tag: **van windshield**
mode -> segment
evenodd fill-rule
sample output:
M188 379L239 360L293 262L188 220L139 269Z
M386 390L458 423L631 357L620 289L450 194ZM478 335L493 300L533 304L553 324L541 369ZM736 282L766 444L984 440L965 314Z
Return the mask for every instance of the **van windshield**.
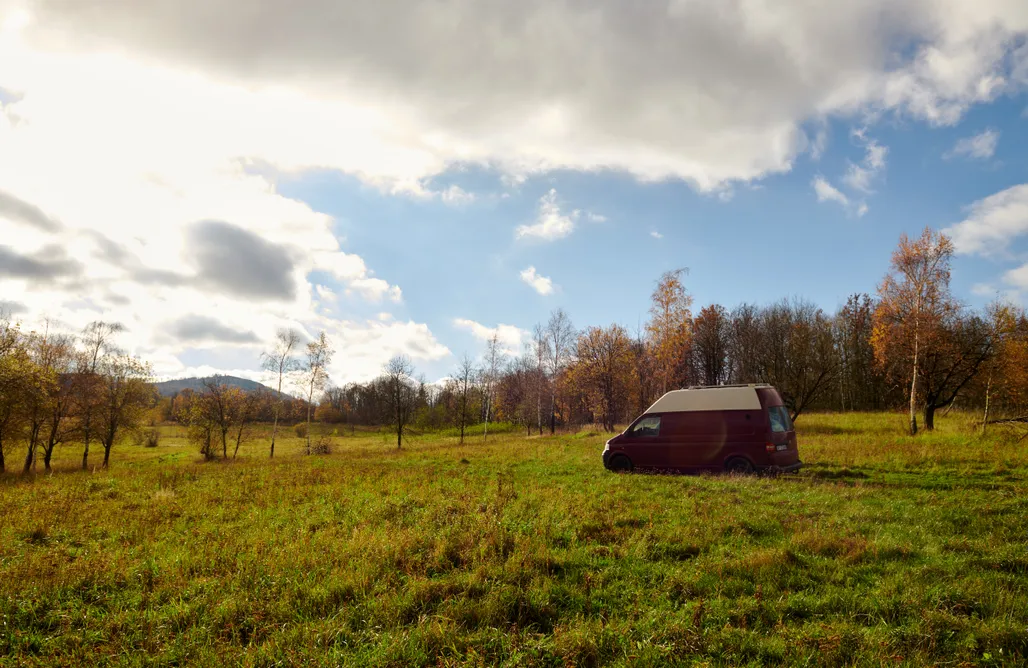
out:
M777 433L791 431L792 427L791 421L789 416L788 409L784 406L772 406L768 408L768 412L772 431Z
M628 435L631 437L650 436L658 436L660 428L660 417L648 417L641 420L631 428Z

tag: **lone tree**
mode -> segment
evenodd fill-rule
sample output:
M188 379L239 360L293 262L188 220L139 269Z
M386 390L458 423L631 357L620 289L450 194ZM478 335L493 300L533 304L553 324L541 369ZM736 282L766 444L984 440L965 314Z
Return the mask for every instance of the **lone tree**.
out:
M306 454L311 454L311 437L310 430L313 399L315 393L324 389L328 382L327 366L331 361L334 352L325 332L321 331L316 339L308 343L306 347L306 357L303 364L303 384L307 396L306 441Z
M886 366L897 356L907 361L910 372L909 414L909 428L912 435L918 432L917 417L920 384L919 373L923 355L934 353L943 333L943 323L960 308L950 294L950 264L954 249L949 237L925 227L920 237L913 240L902 234L897 249L893 252L890 270L878 288L879 304L875 314L875 328L872 339L876 358L881 365Z
M283 401L282 388L283 382L287 375L297 370L298 362L295 356L295 352L300 343L300 333L293 329L281 329L276 334L276 338L271 351L262 354L263 368L277 374L277 393L274 399L273 408L273 428L270 447L270 457L274 457L277 429Z
M483 382L485 409L484 440L488 439L488 428L493 407L493 400L495 389L505 357L498 340L498 336L495 332L487 343L487 346L483 361L483 367L481 371Z
M550 429L551 435L555 433L556 417L556 391L558 378L571 360L576 342L576 332L567 313L562 309L558 308L552 312L545 330L547 347L547 365L551 380Z
M398 355L389 360L384 369L386 388L387 392L386 403L392 425L397 437L397 449L401 448L404 434L408 431L413 420L418 401L419 389L413 378L414 368L410 359L402 355Z

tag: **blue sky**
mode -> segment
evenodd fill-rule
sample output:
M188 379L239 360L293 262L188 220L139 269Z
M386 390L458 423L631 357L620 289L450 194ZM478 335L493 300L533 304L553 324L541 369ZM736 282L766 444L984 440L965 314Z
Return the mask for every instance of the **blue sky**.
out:
M494 331L510 350L519 350L534 325L562 306L578 327L619 323L634 331L645 323L651 289L662 271L687 267L686 283L698 307L801 297L833 312L852 292L874 293L901 233L916 234L926 225L950 233L956 245L952 287L957 296L976 309L995 297L1028 304L1028 4L1005 0L855 0L849 3L724 3L719 0L591 0L579 3L399 0L347 4L332 0L140 1L100 5L52 0L0 0L0 307L30 327L50 326L74 332L96 318L125 323L122 346L150 362L159 378L227 372L260 379L259 358L279 328L327 332L338 351L330 371L335 382L370 378L392 355L407 354L430 381L448 374L464 352L476 356Z

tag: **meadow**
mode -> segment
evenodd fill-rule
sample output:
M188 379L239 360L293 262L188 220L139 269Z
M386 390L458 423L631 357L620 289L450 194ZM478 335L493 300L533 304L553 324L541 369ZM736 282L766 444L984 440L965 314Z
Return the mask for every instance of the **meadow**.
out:
M78 446L60 449L52 475L0 476L0 665L575 665L1023 665L1028 663L1028 445L999 430L976 436L968 416L940 416L936 432L910 438L899 414L804 415L797 424L805 469L798 475L776 477L610 474L599 463L605 435L594 431L529 438L506 429L483 443L480 432L461 447L452 434L421 435L399 452L388 433L339 431L331 455L306 457L291 430L270 462L264 438L244 446L237 461L204 463L177 427L163 427L160 446L117 445L109 471L77 472Z

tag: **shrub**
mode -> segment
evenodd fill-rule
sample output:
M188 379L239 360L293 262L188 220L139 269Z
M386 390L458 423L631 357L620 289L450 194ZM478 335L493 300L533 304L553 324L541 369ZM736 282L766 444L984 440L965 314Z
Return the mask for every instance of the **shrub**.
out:
M298 438L306 438L307 434L307 425L305 422L294 425L293 429L295 433Z
M143 446L151 448L159 446L160 435L159 431L155 428L145 429L142 435Z
M317 455L324 455L331 454L332 450L332 443L330 439L323 436L311 442L310 450L310 454Z

